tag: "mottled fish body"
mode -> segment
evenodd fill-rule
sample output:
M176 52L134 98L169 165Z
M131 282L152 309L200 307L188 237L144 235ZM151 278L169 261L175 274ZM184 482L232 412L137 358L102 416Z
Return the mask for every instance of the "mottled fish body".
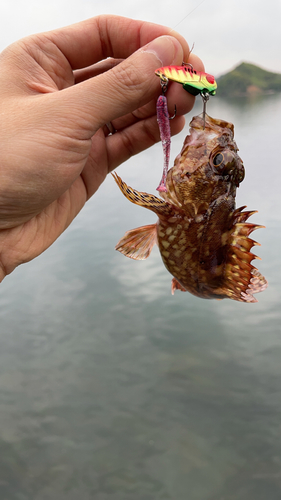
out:
M150 194L139 192L130 187L114 172L114 178L123 193L131 202L153 211L158 217L158 223L127 231L115 248L128 257L141 260L148 257L154 244L158 244L162 259L169 272L173 275L172 284L172 294L177 289L189 292L199 297L220 299L227 298L244 302L257 302L253 294L263 291L267 286L267 281L252 264L252 260L258 258L251 251L252 247L258 244L248 236L254 231L262 226L246 222L255 211L244 211L245 207L236 209L235 205L236 189L244 178L244 168L234 137L234 128L231 123L205 116L205 129L202 116L195 116L190 125L190 134L186 137L182 150L175 160L174 165L168 172L166 186L168 191L160 193L162 199Z

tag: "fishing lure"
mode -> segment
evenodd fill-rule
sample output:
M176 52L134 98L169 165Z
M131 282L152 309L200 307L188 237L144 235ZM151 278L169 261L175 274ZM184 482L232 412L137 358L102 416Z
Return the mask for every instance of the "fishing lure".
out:
M166 180L169 166L170 153L171 137L170 126L169 119L170 121L167 103L167 99L164 95L160 95L158 99L156 108L157 112L157 117L162 145L164 157L164 162L163 173L160 184L156 189L160 192L167 192L166 184Z
M170 80L182 84L183 88L188 92L195 96L199 94L206 94L214 96L216 94L217 84L215 78L211 75L207 73L195 70L191 64L183 62L181 66L169 66L158 68L155 72L156 75L160 77L161 80Z
M162 178L157 190L161 192L166 192L166 180L169 166L171 135L170 130L168 109L167 104L167 100L165 96L168 86L169 80L182 84L183 89L195 96L201 94L203 101L203 129L205 129L206 105L210 95L216 95L217 84L213 75L194 70L192 64L183 62L181 66L169 66L158 68L155 72L156 75L160 77L160 81L163 95L158 98L156 107L157 113L157 119L159 127L164 156L164 165Z
M217 84L214 76L207 73L195 70L191 64L183 62L181 66L169 66L158 68L155 72L156 75L160 77L162 88L163 88L162 82L164 82L166 90L169 80L182 84L184 90L195 96L201 94L203 101L203 119L205 125L206 105L210 95L213 96L216 94Z

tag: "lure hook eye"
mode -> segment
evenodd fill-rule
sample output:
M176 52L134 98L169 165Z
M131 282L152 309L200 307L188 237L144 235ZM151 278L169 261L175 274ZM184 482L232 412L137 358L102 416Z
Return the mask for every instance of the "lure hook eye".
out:
M160 82L163 96L167 92L169 80L166 76L162 74L160 77Z

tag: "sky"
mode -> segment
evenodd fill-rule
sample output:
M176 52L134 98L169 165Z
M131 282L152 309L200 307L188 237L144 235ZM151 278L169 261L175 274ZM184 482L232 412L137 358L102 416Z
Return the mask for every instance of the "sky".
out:
M0 51L13 42L27 35L57 28L80 21L99 14L114 14L158 23L174 28L186 38L191 47L194 42L194 51L204 62L206 71L217 76L227 72L242 61L254 63L270 71L281 72L281 32L280 28L281 12L281 0L218 0L83 0L10 0L1 2L0 11Z

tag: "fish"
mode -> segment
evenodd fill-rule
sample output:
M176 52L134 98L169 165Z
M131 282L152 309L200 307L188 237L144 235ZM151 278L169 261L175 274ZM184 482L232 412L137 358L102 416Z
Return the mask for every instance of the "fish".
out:
M236 191L245 176L243 161L238 154L238 148L234 138L234 127L231 123L205 115L205 127L202 114L193 118L190 124L190 132L185 139L182 149L167 174L166 191L160 192L161 199L154 195L138 191L127 185L116 173L112 174L123 195L131 202L154 212L158 218L157 222L127 231L117 244L116 249L127 257L138 260L144 260L149 256L154 245L157 244L164 264L173 277L171 289L173 295L176 290L190 293L198 297L208 299L229 299L249 303L258 302L253 294L265 290L268 285L266 280L251 262L258 257L251 252L252 247L260 244L248 237L254 230L265 227L247 222L256 211L245 211L246 205L236 209L235 203Z

